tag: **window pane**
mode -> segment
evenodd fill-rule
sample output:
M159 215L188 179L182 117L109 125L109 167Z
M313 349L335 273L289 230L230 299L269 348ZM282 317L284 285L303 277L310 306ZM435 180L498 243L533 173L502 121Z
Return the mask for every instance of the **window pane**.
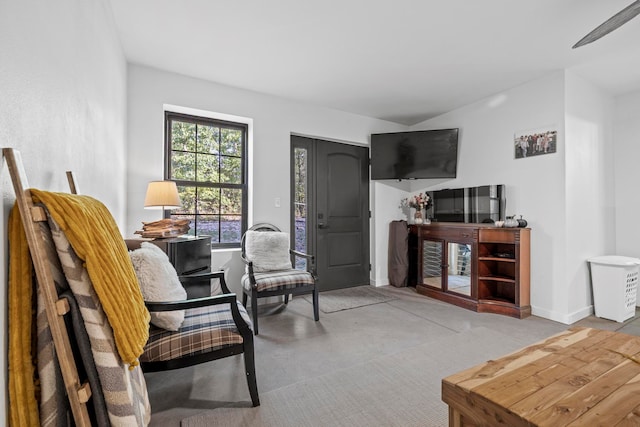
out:
M239 156L242 156L242 137L243 131L235 129L221 128L221 153L224 154Z
M306 254L307 238L306 240L307 230L306 226L307 208L307 150L303 148L294 148L294 204L295 226L295 249ZM306 259L297 257L295 258L296 268L306 269Z
M241 241L241 216L237 215L226 215L221 217L221 243L235 243Z
M221 213L226 215L231 214L242 215L242 190L236 189L221 189Z
M195 196L196 192L195 187L187 186L178 186L178 191L182 206L174 211L176 214L195 213ZM174 215L171 216L174 217Z
M200 182L213 182L215 183L219 182L219 158L217 155L205 154L198 154L197 159L197 176L196 180Z
M219 214L220 198L220 189L214 188L201 188L198 190L197 207L197 214Z
M242 178L241 159L238 157L234 157L222 156L222 162L220 172L220 182L225 183L241 184Z
M191 123L182 122L173 120L171 123L171 150L188 151L194 152L196 147L195 141L196 131L196 125Z
M195 180L195 164L196 157L194 153L173 152L171 156L171 179L182 180Z
M198 235L207 235L212 237L213 242L219 242L219 219L217 215L199 215L197 218Z
M219 128L217 127L202 125L198 125L198 140L197 151L202 153L206 153L217 154L219 151L219 145L218 141L219 137Z

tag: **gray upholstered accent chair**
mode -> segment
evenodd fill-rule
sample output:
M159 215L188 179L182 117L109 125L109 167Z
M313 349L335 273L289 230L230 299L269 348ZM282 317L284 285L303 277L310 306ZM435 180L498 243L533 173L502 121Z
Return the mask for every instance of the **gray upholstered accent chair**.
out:
M284 304L288 303L289 295L313 294L313 304L314 320L319 321L319 310L317 280L315 272L315 256L289 249L289 234L281 232L279 228L274 225L266 223L260 223L251 227L242 237L242 259L246 266L246 272L241 279L243 290L242 304L246 307L248 298L251 297L251 309L254 333L258 336L258 311L257 302L258 298L284 295ZM307 270L294 269L295 257L301 257L307 260Z

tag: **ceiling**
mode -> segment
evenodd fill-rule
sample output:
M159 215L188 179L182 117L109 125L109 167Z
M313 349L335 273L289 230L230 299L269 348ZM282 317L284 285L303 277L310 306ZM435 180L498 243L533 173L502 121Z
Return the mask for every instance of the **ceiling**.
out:
M640 89L640 16L598 41L577 49L570 47L601 23L628 5L633 0L327 0L225 0L110 0L118 32L128 61L211 81L307 103L411 125L540 77L555 70L569 69L615 95Z

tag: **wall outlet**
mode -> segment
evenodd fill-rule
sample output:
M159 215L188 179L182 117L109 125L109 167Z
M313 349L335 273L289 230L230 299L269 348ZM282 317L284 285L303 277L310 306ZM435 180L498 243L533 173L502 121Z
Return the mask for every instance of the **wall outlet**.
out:
M281 206L281 199L278 197L276 197L274 201L274 204L276 208L280 208Z

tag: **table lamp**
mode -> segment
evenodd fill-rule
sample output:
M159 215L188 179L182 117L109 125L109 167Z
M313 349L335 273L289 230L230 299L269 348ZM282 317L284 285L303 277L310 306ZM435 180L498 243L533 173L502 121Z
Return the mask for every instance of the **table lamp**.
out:
M174 181L151 181L148 185L144 203L144 207L148 209L156 209L161 208L163 211L163 218L165 209L175 209L181 207L181 203L176 184Z

